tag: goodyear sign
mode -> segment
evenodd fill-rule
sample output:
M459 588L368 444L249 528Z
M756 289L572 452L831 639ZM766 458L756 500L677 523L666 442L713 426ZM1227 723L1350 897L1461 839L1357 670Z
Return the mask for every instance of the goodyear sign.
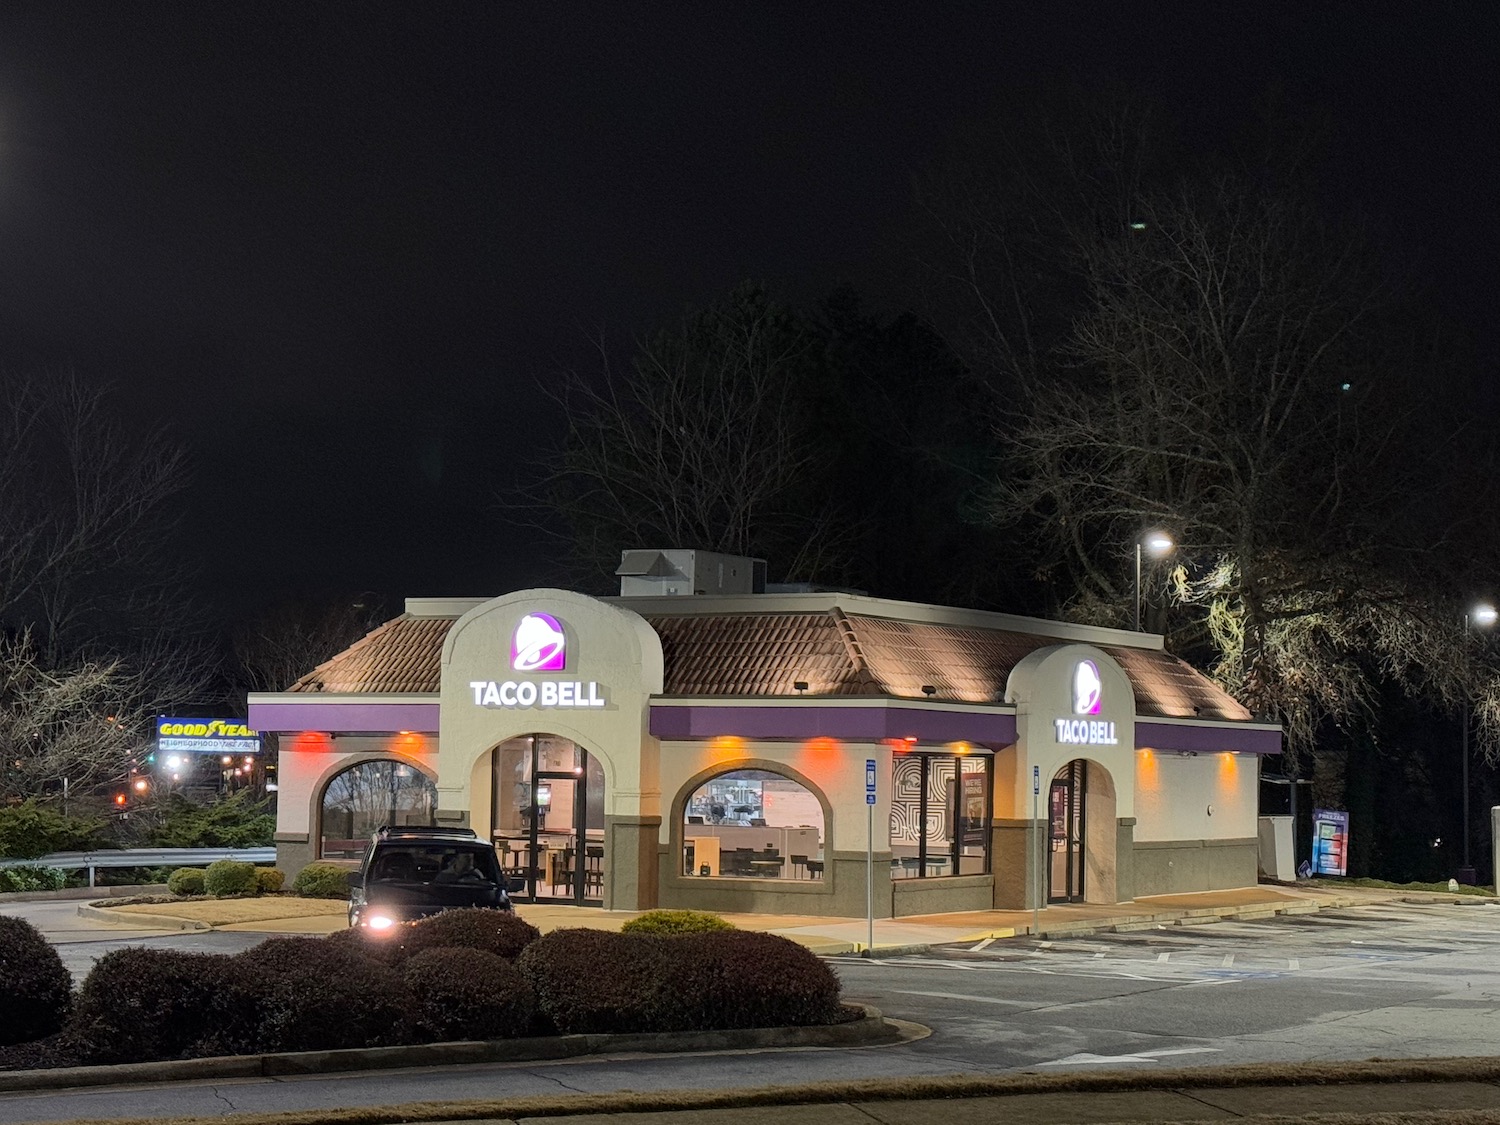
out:
M261 740L259 732L250 728L245 720L191 719L160 717L156 723L157 748L159 752L233 754L253 754L261 752Z

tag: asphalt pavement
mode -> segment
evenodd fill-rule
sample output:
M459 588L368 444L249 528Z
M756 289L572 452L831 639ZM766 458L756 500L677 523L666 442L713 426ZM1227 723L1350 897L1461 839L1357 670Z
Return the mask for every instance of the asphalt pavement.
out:
M548 1120L591 1120L597 1109L567 1118L570 1097L619 1098L619 1091L713 1094L734 1087L774 1087L773 1098L789 1103L826 1080L922 1083L945 1075L1074 1074L1112 1068L1169 1068L1176 1075L1244 1057L1352 1059L1378 1054L1474 1053L1493 1049L1493 1013L1500 983L1487 966L1500 963L1500 907L1477 903L1395 902L1396 894L1276 888L1219 897L1196 896L1107 908L1049 908L1038 936L1004 937L1015 918L949 916L878 923L875 957L853 956L844 928L860 920L765 918L766 927L831 952L848 996L933 1027L933 1035L912 1034L899 1046L846 1050L779 1050L426 1069L0 1096L0 1121L287 1112L326 1114L349 1107L453 1099L545 1099ZM1092 1091L1067 1102L1063 1092L970 1096L961 1112L973 1120L1062 1121L1213 1119L1252 1113L1359 1113L1398 1109L1500 1112L1494 1079L1441 1082L1441 1089L1361 1090L1341 1085L1298 1101L1281 1092ZM105 948L144 943L226 951L264 939L264 932L123 931L76 915L76 904L9 903L0 912L30 914L76 970ZM851 1096L808 1107L696 1106L693 1122L767 1120L923 1122L955 1112L952 1100ZM544 929L578 924L617 926L630 916L567 908L522 906L522 913ZM665 1120L659 1114L612 1103L610 1122ZM1402 1020L1429 1028L1419 1036L1404 1031Z

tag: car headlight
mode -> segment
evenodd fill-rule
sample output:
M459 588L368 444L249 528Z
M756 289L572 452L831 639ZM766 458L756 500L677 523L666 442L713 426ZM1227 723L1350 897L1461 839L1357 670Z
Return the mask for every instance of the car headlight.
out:
M365 923L366 928L372 931L381 932L388 931L396 926L396 921L387 915L375 914L369 917Z

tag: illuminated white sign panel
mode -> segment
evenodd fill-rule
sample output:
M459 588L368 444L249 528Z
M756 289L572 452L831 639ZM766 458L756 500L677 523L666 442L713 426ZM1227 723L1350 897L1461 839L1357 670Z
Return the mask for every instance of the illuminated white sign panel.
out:
M487 681L473 681L469 683L476 705L488 707L513 708L539 707L546 708L582 708L603 707L607 704L598 682L508 680L503 682Z
M1054 720L1056 742L1060 744L1075 745L1118 745L1115 723L1111 721L1060 718ZM1073 678L1073 710L1076 715L1099 715L1102 705L1102 678L1094 661L1085 660L1076 665Z
M508 680L504 681L469 681L476 706L499 708L553 708L562 709L601 708L606 705L603 690L597 682L549 680ZM553 616L540 612L524 615L513 634L510 652L511 668L518 672L563 671L566 667L566 635L561 623Z
M1056 741L1060 744L1093 745L1118 745L1114 721L1094 721L1054 719Z

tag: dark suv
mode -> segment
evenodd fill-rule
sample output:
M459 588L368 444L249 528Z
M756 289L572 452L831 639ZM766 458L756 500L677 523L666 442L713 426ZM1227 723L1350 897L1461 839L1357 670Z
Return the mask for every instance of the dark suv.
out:
M349 925L381 930L452 908L477 907L510 911L512 907L494 849L469 829L406 827L383 827L375 833L364 855L359 872L350 872Z

